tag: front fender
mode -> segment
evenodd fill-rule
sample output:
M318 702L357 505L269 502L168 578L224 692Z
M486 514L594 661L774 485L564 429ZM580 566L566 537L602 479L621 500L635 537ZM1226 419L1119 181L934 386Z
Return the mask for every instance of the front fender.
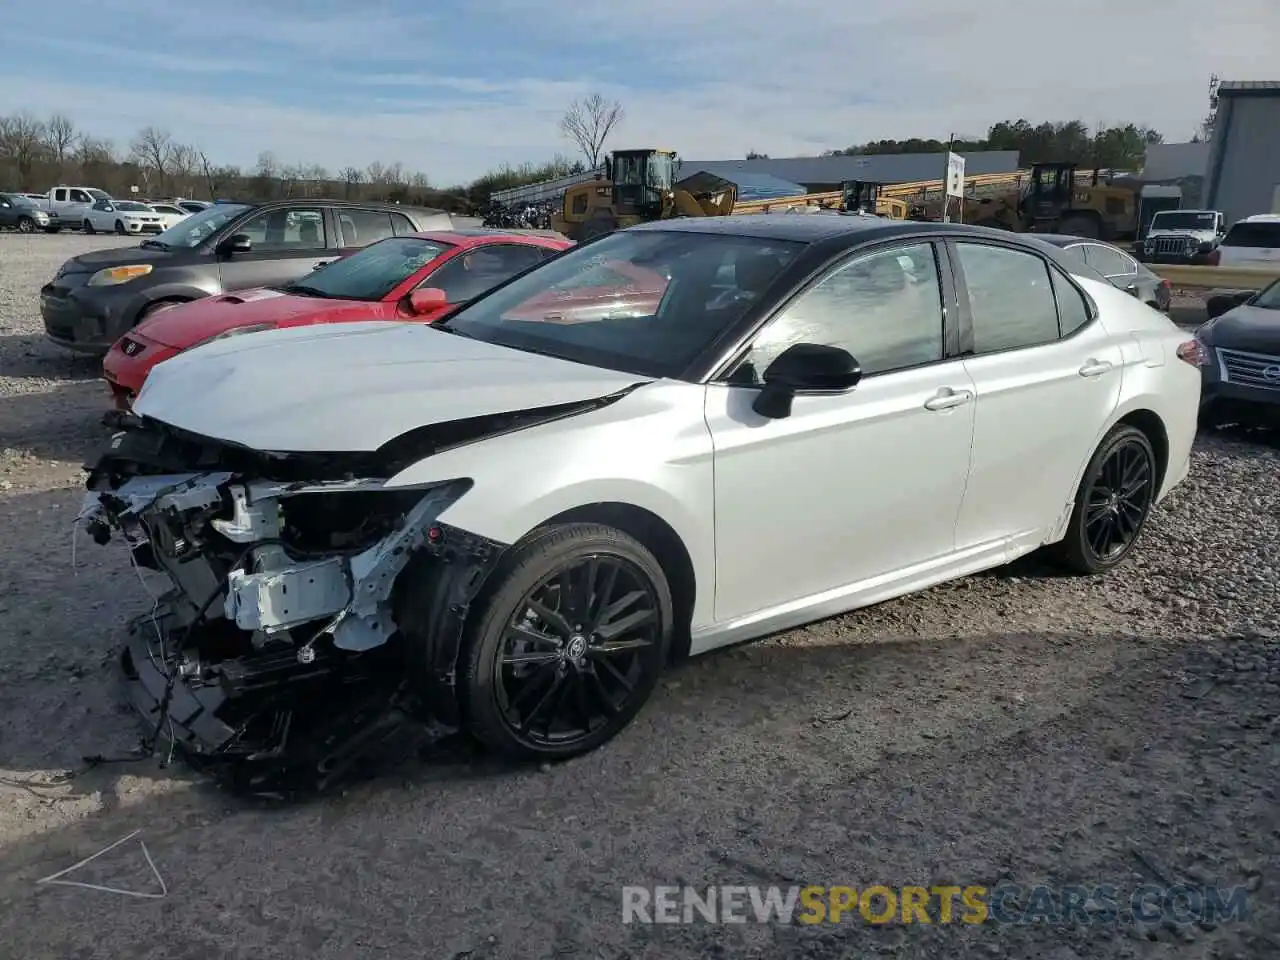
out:
M413 464L388 481L388 486L407 486L464 477L471 479L474 487L439 516L439 521L500 543L513 544L555 515L599 503L620 503L644 509L663 519L678 534L690 556L697 583L714 584L714 486L711 439L703 415L704 387L690 384L657 383L644 386L613 404L591 412L447 450ZM710 622L714 591L698 590L693 623Z
M150 305L158 301L171 299L196 300L218 293L216 286L211 289L205 289L189 283L179 282L171 282L142 288L131 295L122 314L130 328L136 325L143 310Z

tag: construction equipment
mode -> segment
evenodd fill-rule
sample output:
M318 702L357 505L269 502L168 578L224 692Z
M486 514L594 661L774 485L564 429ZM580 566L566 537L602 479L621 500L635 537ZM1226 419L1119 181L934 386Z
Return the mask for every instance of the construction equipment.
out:
M552 227L577 242L638 223L678 216L716 216L731 213L737 200L736 188L731 182L710 174L696 174L677 183L675 179L677 156L673 151L654 149L616 150L606 159L604 175L594 180L568 187L565 191L561 210L552 217Z
M1110 241L1135 239L1139 228L1139 198L1141 189L1138 184L1099 183L1099 171L1081 176L1077 171L1077 165L1070 162L1046 162L1032 165L1026 185L988 197L966 199L964 217L966 223L1000 228L1018 232L1058 233Z
M877 215L892 220L906 220L908 216L908 205L906 201L881 195L882 184L857 180L846 180L841 183L841 200L840 207L843 211Z

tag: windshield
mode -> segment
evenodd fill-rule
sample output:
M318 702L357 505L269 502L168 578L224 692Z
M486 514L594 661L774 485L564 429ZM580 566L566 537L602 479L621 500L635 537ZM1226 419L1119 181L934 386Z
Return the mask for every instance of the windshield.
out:
M597 366L659 377L680 377L691 362L740 318L805 245L796 242L718 234L645 230L619 232L557 257L451 315L439 326L479 340Z
M170 247L193 248L209 237L250 207L243 204L224 204L211 207L184 219L174 226L157 235L153 243Z
M24 196L16 195L4 195L16 207L28 209L34 208L35 204L31 199Z
M1214 230L1216 222L1216 215L1212 212L1173 211L1157 213L1153 219L1150 229L1209 230Z
M1280 248L1280 220L1275 221L1242 221L1235 224L1222 241L1222 246L1249 248Z
M1280 279L1273 282L1267 287L1262 290L1251 303L1252 306L1260 307L1265 309L1280 310Z
M131 201L115 201L116 208L121 211L144 212L151 212L151 208L144 204Z
M93 188L88 188L84 191L95 200L108 200L112 199L110 195L104 191Z
M334 261L285 288L314 296L367 301L380 301L412 275L454 245L416 238L388 238L370 245L359 252Z

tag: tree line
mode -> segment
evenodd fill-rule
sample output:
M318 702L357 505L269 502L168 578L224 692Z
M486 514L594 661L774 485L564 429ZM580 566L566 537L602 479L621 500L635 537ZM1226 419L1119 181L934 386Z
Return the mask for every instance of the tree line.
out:
M261 152L252 168L214 162L200 145L179 142L165 128L145 126L124 146L77 128L71 119L59 113L44 120L26 112L0 117L0 189L40 193L57 184L95 186L117 197L128 197L136 185L140 197L228 198L254 200L321 196L355 200L376 200L439 207L455 212L472 212L483 207L492 191L581 172L587 168L580 162L558 155L548 162L500 167L466 185L433 186L425 173L408 169L400 162L377 161L362 168L350 166L333 172L321 165L284 161L269 150Z

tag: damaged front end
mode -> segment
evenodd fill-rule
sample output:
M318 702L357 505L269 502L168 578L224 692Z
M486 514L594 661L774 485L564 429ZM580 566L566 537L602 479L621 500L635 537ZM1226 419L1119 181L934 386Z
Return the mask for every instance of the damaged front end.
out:
M504 546L437 522L441 513L471 487L465 478L417 488L387 488L393 467L365 454L265 454L182 433L152 421L134 421L91 468L81 524L99 544L122 535L137 567L164 572L173 584L149 612L130 623L122 663L133 703L147 722L151 747L165 739L192 757L226 764L241 783L264 793L323 786L388 749L399 751L452 732L458 721L452 674L467 609Z

